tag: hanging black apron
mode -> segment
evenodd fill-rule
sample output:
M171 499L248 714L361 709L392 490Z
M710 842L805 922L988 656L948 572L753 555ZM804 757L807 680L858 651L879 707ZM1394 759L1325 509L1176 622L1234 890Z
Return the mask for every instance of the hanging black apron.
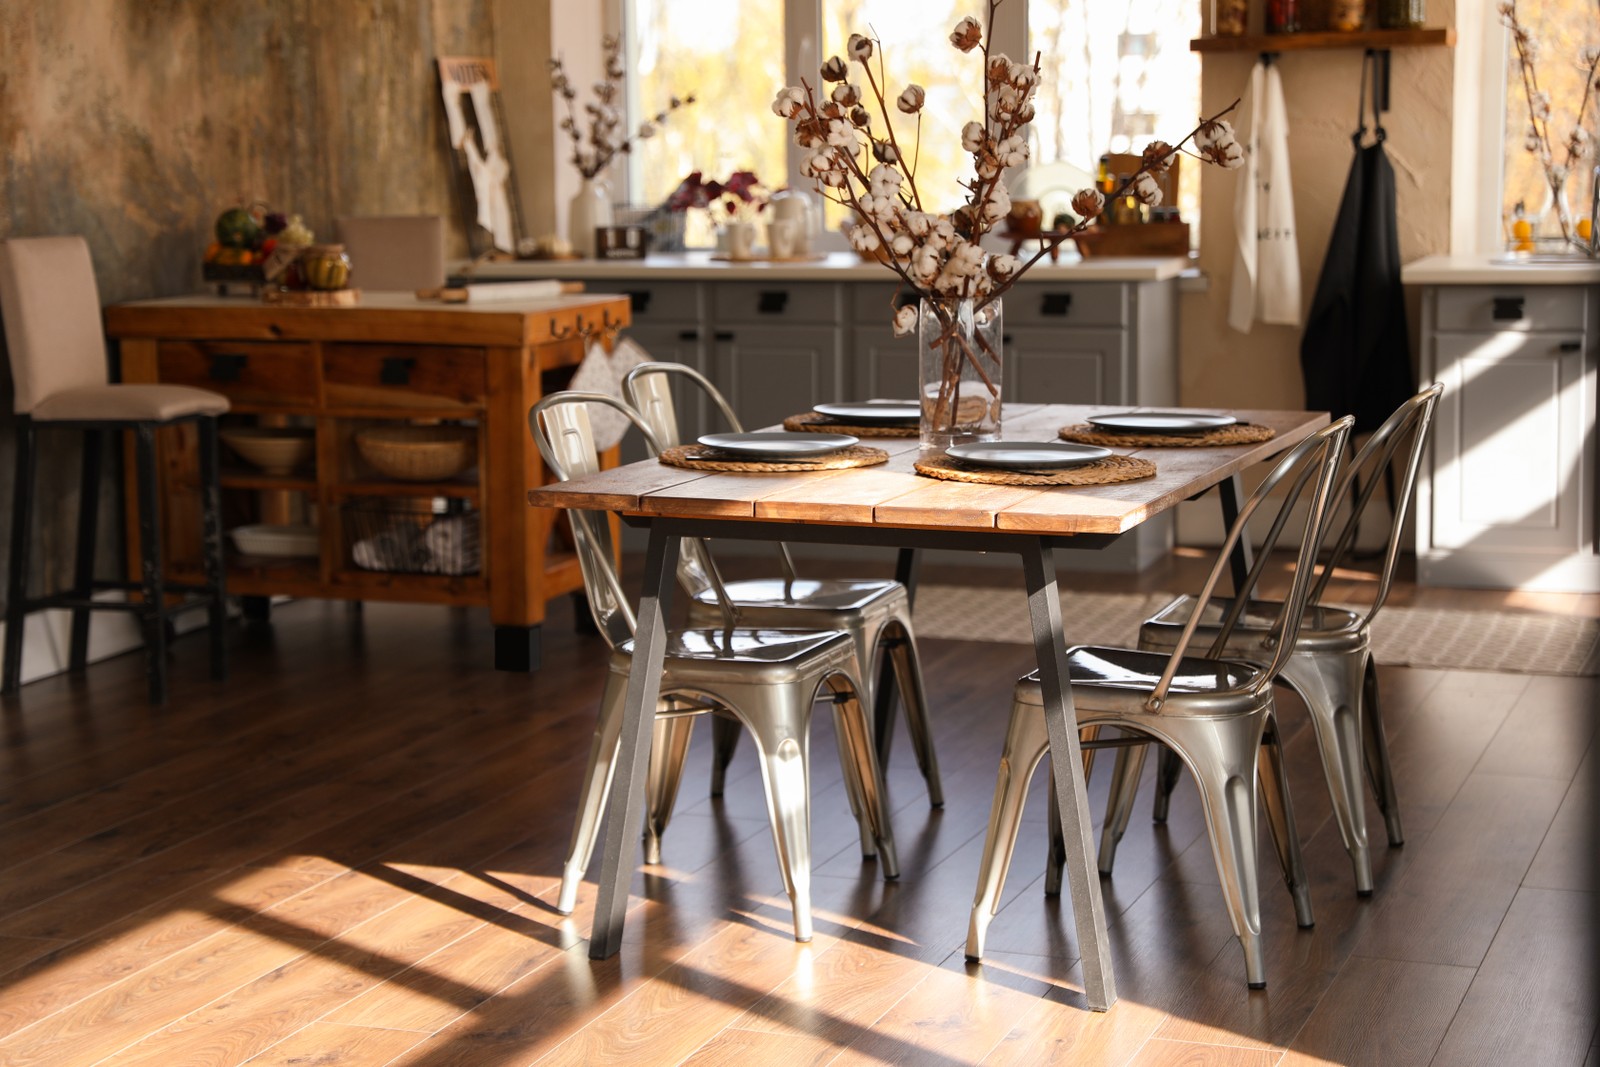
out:
M1336 417L1353 413L1356 433L1374 430L1417 389L1411 360L1398 246L1394 171L1383 148L1385 134L1374 98L1374 144L1364 146L1368 67L1377 61L1369 54L1363 63L1358 129L1352 139L1356 150L1301 344L1301 363L1308 409L1329 411Z

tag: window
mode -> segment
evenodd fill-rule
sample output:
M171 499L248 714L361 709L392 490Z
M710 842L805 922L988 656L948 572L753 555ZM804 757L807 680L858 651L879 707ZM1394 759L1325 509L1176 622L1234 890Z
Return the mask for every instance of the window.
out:
M735 169L752 168L768 186L811 187L792 170L798 158L788 150L788 126L769 111L775 89L805 79L815 87L820 59L841 52L849 32L872 32L884 43L891 97L912 80L928 90L916 176L925 198L944 197L943 210L958 204L971 160L958 150L961 125L983 114L978 63L951 50L947 33L964 14L982 15L984 4L970 0L777 0L711 7L698 0L615 0L634 59L629 106L635 120L652 114L671 94L697 93L699 104L674 115L663 133L637 147L628 167L632 201L657 204L693 169L719 179ZM1140 151L1152 137L1178 138L1191 129L1199 112L1199 62L1187 45L1199 33L1200 5L1191 0L1011 0L997 11L996 48L1016 57L1041 53L1041 75L1029 173L1012 181L1014 195L1042 199L1047 217L1065 210L1073 192L1091 183L1101 154ZM1198 167L1181 168L1180 210L1191 223L1197 222ZM840 209L832 208L828 225L838 225ZM915 124L896 123L899 134Z

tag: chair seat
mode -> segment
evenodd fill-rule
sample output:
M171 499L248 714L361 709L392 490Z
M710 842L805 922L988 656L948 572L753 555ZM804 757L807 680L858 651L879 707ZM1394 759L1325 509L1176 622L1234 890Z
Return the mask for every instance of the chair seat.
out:
M747 628L715 629L706 628L670 632L664 656L676 681L737 680L760 684L787 684L818 669L825 662L840 669L853 670L854 649L850 635L842 631L788 630ZM635 642L623 641L612 651L611 669L625 673L631 668Z
M779 579L750 579L724 583L728 598L743 609L771 608L787 611L808 609L829 612L860 611L880 603L886 607L904 594L904 587L897 582L880 580L829 580L797 579L789 583ZM718 606L715 590L705 589L693 598L698 605Z
M1346 652L1365 645L1369 637L1364 614L1340 608L1314 604L1306 608L1296 640L1295 650L1310 652ZM1178 637L1193 612L1196 598L1186 594L1177 598L1141 626L1140 643L1143 648L1169 649L1175 646ZM1251 599L1235 625L1227 646L1228 655L1238 655L1245 645L1259 645L1261 637L1269 633L1282 607L1281 602ZM1206 649L1234 602L1227 598L1215 598L1203 609L1191 647ZM1270 649L1263 649L1265 655L1270 656Z
M164 422L191 416L212 416L226 413L230 406L228 399L221 394L189 386L160 384L107 384L66 389L47 396L32 407L31 416L37 422L70 421L91 421Z
M1102 700L1109 706L1141 706L1169 663L1170 654L1110 647L1078 646L1066 650L1074 700L1088 707ZM1162 714L1233 714L1238 707L1258 703L1254 697L1241 696L1261 673L1257 667L1236 660L1183 657L1170 689ZM1043 706L1042 689L1037 670L1017 681L1014 698L1017 702ZM1218 694L1229 694L1216 701L1206 699Z

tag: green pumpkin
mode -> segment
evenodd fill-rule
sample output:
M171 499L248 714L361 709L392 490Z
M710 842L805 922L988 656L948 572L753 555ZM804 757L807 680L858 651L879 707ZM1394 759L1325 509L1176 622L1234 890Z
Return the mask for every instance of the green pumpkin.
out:
M253 248L260 242L262 235L261 227L250 213L241 206L224 211L216 220L214 228L216 238L224 247L241 248Z

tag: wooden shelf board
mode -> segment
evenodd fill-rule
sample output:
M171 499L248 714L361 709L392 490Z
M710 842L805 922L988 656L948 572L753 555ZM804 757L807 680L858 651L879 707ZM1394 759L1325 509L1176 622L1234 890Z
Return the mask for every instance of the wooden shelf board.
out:
M224 470L220 476L220 486L225 489L272 490L287 490L314 493L318 487L315 476L270 475L244 470Z
M1191 52L1282 52L1289 51L1364 48L1379 49L1424 46L1454 47L1457 33L1453 28L1425 28L1401 30L1375 30L1352 32L1333 31L1289 34L1259 34L1236 36L1212 36L1190 40Z
M420 482L386 481L377 480L366 482L354 482L336 483L330 487L330 493L336 499L364 497L384 497L417 498L444 497L477 500L480 494L480 485L475 481Z

